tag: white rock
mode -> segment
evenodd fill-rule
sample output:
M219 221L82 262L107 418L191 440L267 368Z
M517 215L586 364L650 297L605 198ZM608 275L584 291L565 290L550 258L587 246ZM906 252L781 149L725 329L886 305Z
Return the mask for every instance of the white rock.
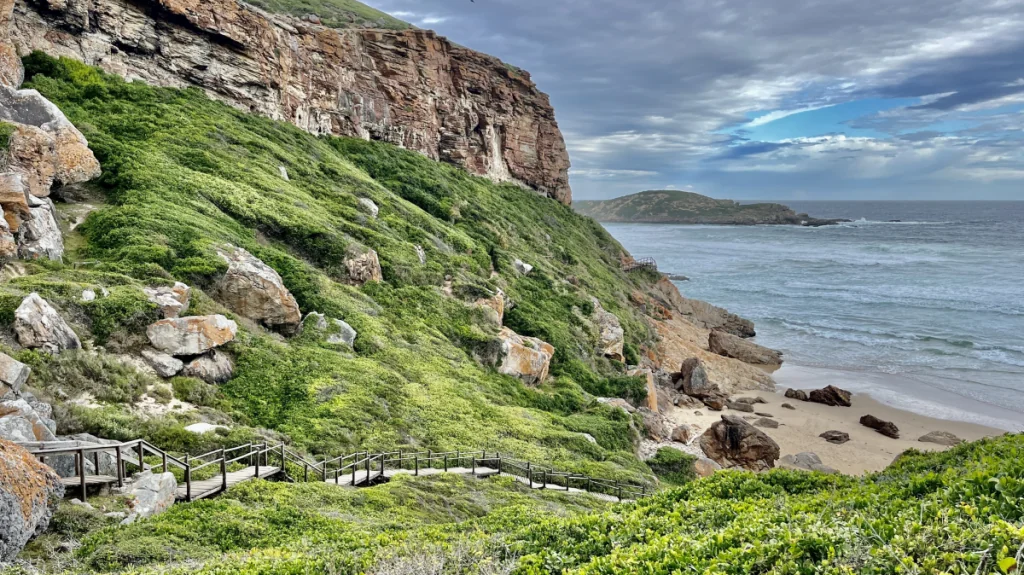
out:
M219 429L229 429L228 427L221 425L217 425L204 422L200 422L185 427L184 430L197 434L203 434L213 432Z
M593 444L597 444L598 443L596 439L591 435L587 433L582 433L581 435L589 442Z
M180 282L176 282L172 287L164 286L142 288L148 300L161 308L162 313L165 318L177 318L189 306L191 293L191 288L185 284Z
M172 473L153 474L152 471L145 471L136 476L127 494L133 497L131 513L122 521L121 525L129 525L137 520L151 517L164 512L174 504L177 485L176 479Z
M359 204L362 209L369 214L372 218L377 219L379 212L379 208L373 201L368 198L359 198Z
M47 352L56 354L69 349L80 349L82 345L78 337L52 306L35 292L25 298L15 312L15 318L14 329L20 344L25 347L41 349Z
M5 354L0 353L0 397L3 397L8 391L20 392L22 387L26 382L31 372L31 368L24 364Z
M41 205L37 207L29 207L30 217L21 226L18 233L18 253L20 258L25 260L46 259L61 261L64 253L63 238L56 217L56 211L52 202L49 198L38 198Z
M426 264L427 258L426 252L422 246L416 244L415 251L417 255L419 261L421 265Z
M331 319L336 331L328 334L325 341L330 344L341 344L349 346L353 346L355 340L357 336L357 331L344 321L337 319Z
M172 377L180 372L184 368L184 363L180 360L168 354L149 348L141 350L141 355L148 365L160 376L166 378Z
M89 289L87 289L82 291L81 300L84 302L91 302L96 300L97 296L96 291Z
M618 361L624 361L624 331L618 318L613 314L605 310L598 299L591 297L594 308L593 319L599 331L598 351L605 356Z
M529 275L535 267L518 259L513 261L515 269L521 274L524 275Z
M237 324L222 315L209 315L159 320L147 328L147 335L152 345L157 349L171 355L182 356L199 355L233 340L237 333Z
M54 441L58 438L48 426L46 420L24 399L15 399L17 400L0 402L0 439L16 442Z
M289 177L288 172L285 166L279 166L280 177L286 181L290 181Z

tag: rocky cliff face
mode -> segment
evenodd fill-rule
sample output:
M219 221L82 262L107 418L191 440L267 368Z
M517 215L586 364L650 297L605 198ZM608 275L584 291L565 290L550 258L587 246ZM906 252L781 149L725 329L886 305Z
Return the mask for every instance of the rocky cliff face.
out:
M239 108L290 122L313 133L355 136L392 142L497 181L516 182L568 204L572 201L568 180L569 157L547 96L537 90L528 73L509 67L497 59L457 46L428 30L337 30L283 16L272 15L235 0L17 0L14 13L13 40L20 54L39 48L51 54L69 56L123 76L165 86L201 86L211 96Z

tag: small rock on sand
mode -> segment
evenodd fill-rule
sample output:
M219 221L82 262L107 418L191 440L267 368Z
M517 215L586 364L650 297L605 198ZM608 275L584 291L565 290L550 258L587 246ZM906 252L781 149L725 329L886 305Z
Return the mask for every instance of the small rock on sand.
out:
M899 439L899 429L894 423L881 420L873 415L866 415L860 418L860 423L865 426L874 429L879 433L895 439Z
M843 444L851 440L848 433L835 430L831 430L823 433L818 436L829 442L835 444Z
M958 445L964 441L952 433L941 431L935 431L920 437L918 441L923 442L934 443L945 446L954 446Z

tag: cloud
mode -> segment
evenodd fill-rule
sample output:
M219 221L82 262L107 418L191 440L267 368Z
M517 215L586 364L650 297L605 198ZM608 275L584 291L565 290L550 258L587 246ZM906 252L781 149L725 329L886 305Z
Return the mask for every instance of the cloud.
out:
M455 41L529 70L539 87L550 94L575 168L572 176L576 198L628 193L628 186L689 181L721 197L764 198L767 190L800 190L823 197L897 194L976 197L1020 197L1023 181L1012 183L1017 164L997 168L1004 177L965 187L962 176L997 169L977 159L1008 142L1022 129L1020 115L1012 108L1024 101L1024 8L1019 0L903 0L897 8L890 0L700 0L690 2L614 0L478 0L366 0L370 4L422 26L424 21ZM914 104L849 120L845 127L870 131L878 142L861 140L791 141L777 148L743 140L743 131L826 106L871 98L914 100ZM590 178L602 170L612 173L643 172L630 177ZM956 179L944 181L938 174L956 174ZM936 158L963 169L944 168Z

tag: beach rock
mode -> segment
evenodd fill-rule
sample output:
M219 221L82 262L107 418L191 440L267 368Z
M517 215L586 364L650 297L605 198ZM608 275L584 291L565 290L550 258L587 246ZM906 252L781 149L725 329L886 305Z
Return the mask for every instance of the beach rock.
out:
M360 208L374 219L378 218L379 211L379 207L371 199L367 198L360 198L359 201Z
M45 531L65 491L59 476L50 468L36 460L28 451L10 442L0 440L0 565L12 561L31 539Z
M686 360L681 364L680 371L679 389L688 395L699 398L705 398L722 393L719 386L710 382L705 368L699 358L694 357Z
M823 464L819 456L812 452L803 452L795 455L787 455L782 458L779 463L779 468L821 472L829 474L838 474L839 472L835 469Z
M19 393L28 379L32 369L26 365L3 353L0 353L0 398L4 397L7 393L12 392Z
M694 463L694 469L698 478L706 478L711 476L722 469L721 465L715 461L706 457L699 457Z
M796 408L792 405L789 403L782 403L781 406L783 408L791 410L795 410Z
M149 518L164 512L174 504L177 481L171 472L156 474L147 470L137 475L127 491L127 495L131 498L129 504L131 510L129 514L120 524L129 525L140 519Z
M57 439L50 419L46 413L41 413L24 398L0 401L0 439L17 442L55 441Z
M302 318L298 303L288 289L284 286L282 278L276 271L242 248L234 248L230 253L219 252L220 257L229 265L228 270L217 283L214 289L215 296L234 312L240 315L286 334L293 334L298 328Z
M777 421L766 417L762 417L762 418L755 420L753 424L758 427L773 429L777 429L780 425Z
M598 401L611 407L619 408L628 413L632 413L636 412L636 408L623 398L598 398Z
M598 345L598 350L601 355L617 361L624 361L623 349L624 345L624 331L618 318L613 314L605 310L598 299L591 297L594 308L592 319L599 330Z
M33 292L23 300L15 312L14 329L19 343L24 347L42 350L55 355L67 349L80 349L82 345L78 337L52 306L37 294Z
M519 259L514 259L513 265L516 271L522 275L528 275L534 270L534 266L526 263Z
M723 356L739 360L749 364L759 365L777 366L783 364L782 353L756 344L731 334L720 331L712 331L709 336L708 344L710 352Z
M184 363L180 360L172 356L150 348L146 348L140 352L142 357L149 366L161 377L168 378L175 376L183 369Z
M775 416L771 414L764 412L755 412L755 415L763 417L772 418Z
M509 328L503 328L498 336L501 343L501 359L498 369L500 373L517 377L529 385L535 385L541 383L547 378L550 362L555 352L555 348L542 340L518 335Z
M732 401L727 401L726 405L729 409L742 412L749 413L754 413L754 407L747 403L739 403Z
M661 413L668 410L661 407L663 403L667 407L675 402L669 401L667 396L663 397L663 395L657 387L654 372L646 368L640 368L627 371L627 375L631 377L644 377L646 386L646 407L656 413Z
M918 442L928 442L950 447L958 445L965 441L951 433L943 431L933 431L919 438Z
M899 432L898 428L894 423L881 420L873 415L866 415L860 418L860 423L865 426L874 429L879 433L895 439L899 439Z
M23 221L18 230L18 255L21 259L28 260L46 259L54 261L62 261L64 252L63 237L58 224L56 210L50 198L36 198L33 202L39 205L29 208L30 216Z
M147 335L153 347L170 355L183 356L199 355L233 340L237 333L237 324L221 315L211 315L207 316L194 316L161 320L147 327Z
M368 282L378 282L383 281L382 272L377 252L371 249L363 253L352 255L344 261L348 273L350 282L354 285L361 286Z
M808 401L808 395L805 391L801 390L793 389L788 389L785 393L785 397L802 401Z
M851 407L851 393L847 391L831 385L822 389L811 391L808 397L808 401L822 404L830 406L836 406Z
M184 376L197 378L211 384L217 384L229 381L233 375L234 365L228 355L212 349L210 352L194 359L185 366L180 373Z
M753 405L760 404L766 404L767 402L763 398L759 397L742 397L740 398L733 398L732 401L736 403L741 403Z
M755 471L762 471L773 468L780 454L780 447L766 434L737 416L723 415L721 421L716 422L700 437L700 445L706 455L717 462L724 468L733 468L738 467Z
M849 434L847 433L835 430L829 430L818 436L833 444L844 444L850 440Z
M671 440L680 443L689 444L697 435L701 431L698 426L690 424L686 424L675 427L672 431L670 435Z
M185 284L178 281L172 286L147 287L142 289L149 301L160 307L163 317L171 319L179 317L189 306L191 294L191 288Z
M720 396L710 396L712 397L707 397L702 400L705 406L709 409L713 411L721 411L725 409L726 405L726 401L724 397Z

